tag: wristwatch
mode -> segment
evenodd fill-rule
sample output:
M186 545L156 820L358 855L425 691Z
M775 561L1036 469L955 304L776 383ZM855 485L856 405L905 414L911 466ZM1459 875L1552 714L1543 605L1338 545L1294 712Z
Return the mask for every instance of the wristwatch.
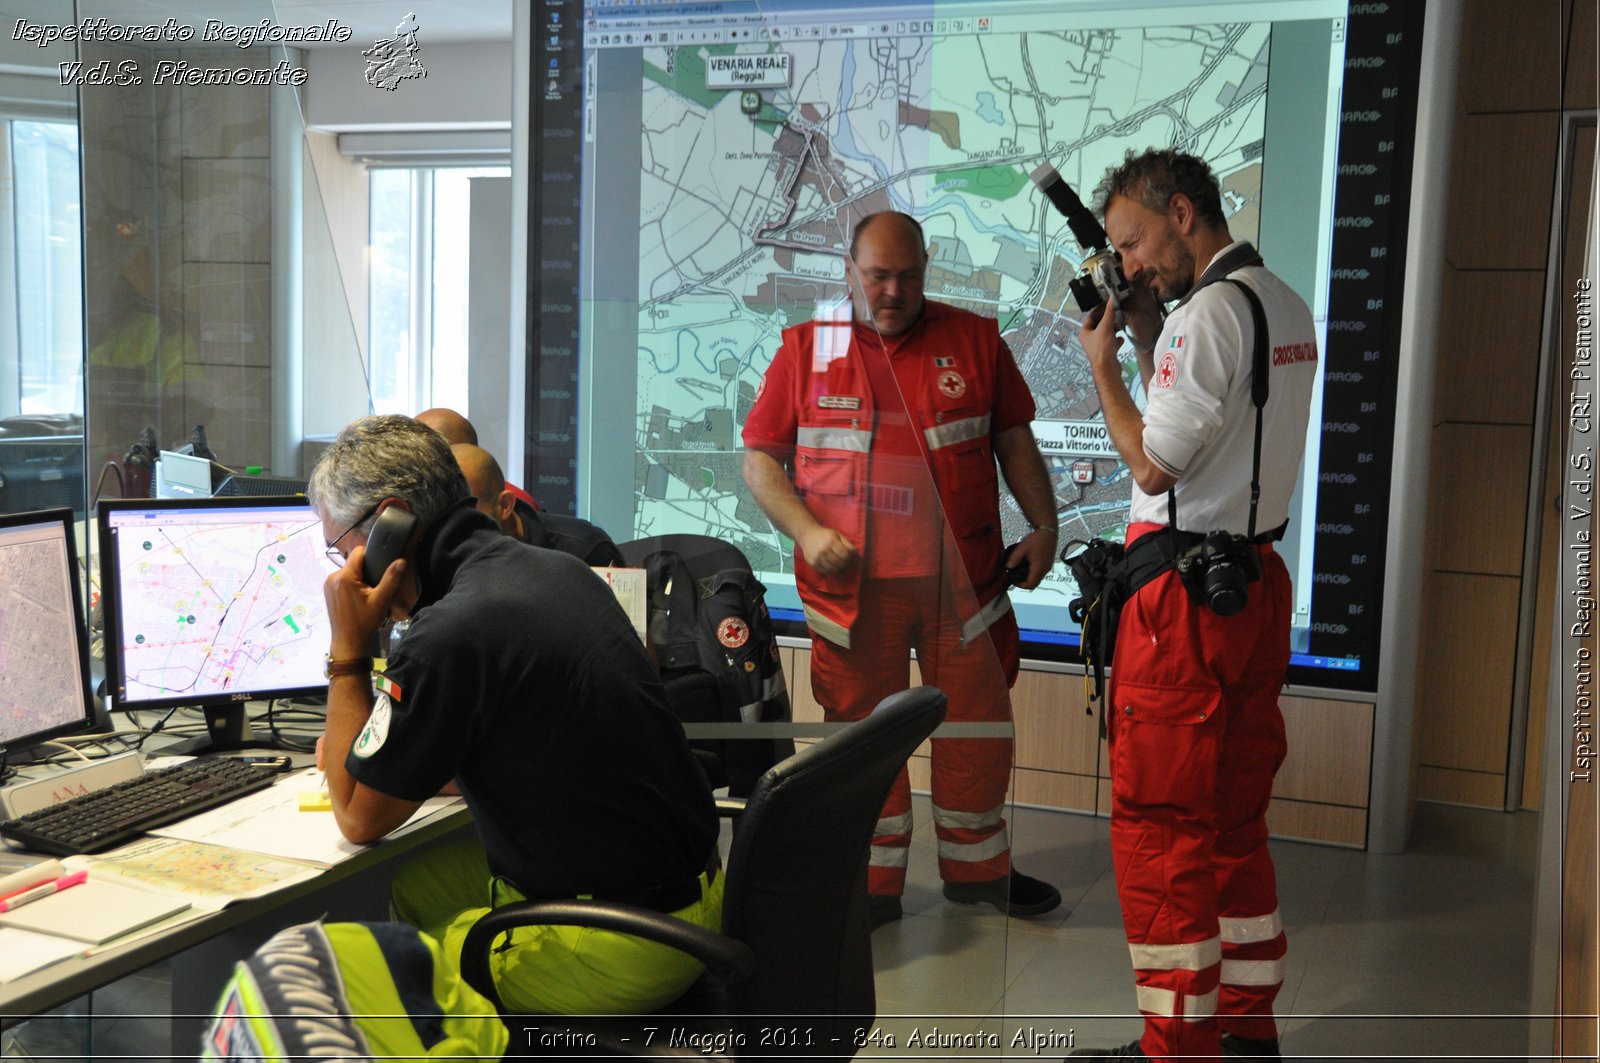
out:
M373 658L369 656L343 660L334 660L330 654L325 654L324 677L331 680L334 676L349 675L362 675L371 673L373 666Z

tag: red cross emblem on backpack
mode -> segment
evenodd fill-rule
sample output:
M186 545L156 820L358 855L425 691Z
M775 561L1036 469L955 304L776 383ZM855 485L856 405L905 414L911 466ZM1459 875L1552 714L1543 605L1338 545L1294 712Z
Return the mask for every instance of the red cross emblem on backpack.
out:
M746 622L739 618L730 616L722 621L717 627L717 636L720 644L729 649L736 649L745 645L749 638L750 631Z

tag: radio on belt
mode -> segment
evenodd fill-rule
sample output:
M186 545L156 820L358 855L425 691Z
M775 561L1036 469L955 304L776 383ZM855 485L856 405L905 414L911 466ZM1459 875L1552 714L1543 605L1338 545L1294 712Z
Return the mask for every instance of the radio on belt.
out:
M1081 312L1087 313L1111 300L1119 304L1129 293L1129 285L1121 269L1120 258L1110 247L1106 232L1054 167L1046 161L1031 173L1031 180L1065 218L1078 244L1091 254L1082 261L1079 275L1068 282ZM1123 324L1120 310L1117 315L1118 325Z

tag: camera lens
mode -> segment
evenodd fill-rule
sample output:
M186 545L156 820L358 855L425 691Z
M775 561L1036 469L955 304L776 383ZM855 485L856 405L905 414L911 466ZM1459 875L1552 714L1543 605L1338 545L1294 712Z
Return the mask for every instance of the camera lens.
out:
M1230 560L1217 559L1213 561L1206 573L1204 581L1205 596L1209 605L1214 612L1222 616L1234 616L1243 610L1247 601L1246 579L1242 570Z

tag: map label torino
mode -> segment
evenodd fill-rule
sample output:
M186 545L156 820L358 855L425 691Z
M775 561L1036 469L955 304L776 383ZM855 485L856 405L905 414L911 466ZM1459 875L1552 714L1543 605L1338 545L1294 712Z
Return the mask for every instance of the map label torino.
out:
M1103 423L1096 421L1034 420L1031 425L1039 446L1044 453L1086 457L1117 457L1117 452Z
M791 57L789 53L776 52L761 54L712 55L706 58L706 89L780 88L790 86L792 77Z

